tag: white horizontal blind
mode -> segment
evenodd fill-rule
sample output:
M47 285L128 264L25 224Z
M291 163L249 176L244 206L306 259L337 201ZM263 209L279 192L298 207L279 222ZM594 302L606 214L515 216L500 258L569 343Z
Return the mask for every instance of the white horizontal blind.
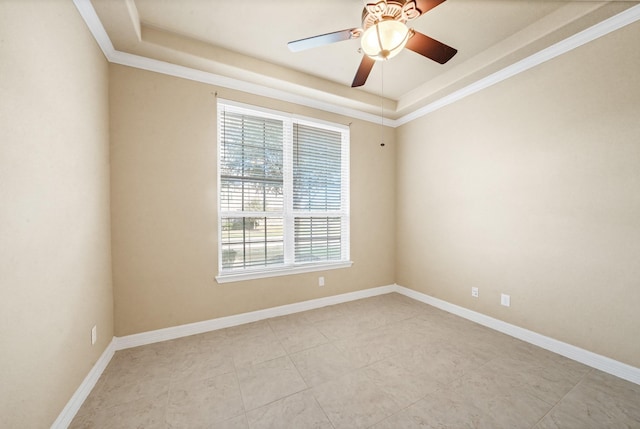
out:
M220 275L256 270L265 271L303 265L345 261L349 259L349 206L348 202L349 164L349 137L348 128L237 104L220 100L218 106L219 252Z
M283 183L283 121L254 117L233 112L223 111L221 146L221 203L223 211L282 211L283 205L282 189Z
M295 245L295 262L332 261L340 261L342 254L341 247L342 233L341 219L342 211L342 153L341 149L342 137L339 132L301 124L293 124L293 206L295 217L294 225Z
M283 121L271 118L253 116L229 109L221 109L220 113L219 194L220 207L221 269L242 269L282 264L284 252L283 219L283 149L282 144L284 132Z
M300 124L293 124L293 205L295 210L339 211L341 207L341 142L341 134L335 131L316 128Z

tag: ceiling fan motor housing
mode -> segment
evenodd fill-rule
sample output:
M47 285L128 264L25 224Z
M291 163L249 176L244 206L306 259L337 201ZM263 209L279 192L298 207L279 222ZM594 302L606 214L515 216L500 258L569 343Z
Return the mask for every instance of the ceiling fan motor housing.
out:
M415 0L382 0L375 3L368 3L363 10L362 17L362 27L363 31L383 20L393 20L405 23L409 20L415 19L421 15L420 11L417 7Z
M364 54L351 86L356 87L364 85L376 61L390 59L396 55L405 48L440 64L445 64L456 54L457 50L441 42L412 29L407 27L407 21L415 19L447 0L369 0L362 12L362 28L352 28L300 39L288 43L289 49L294 52L328 44L352 39L361 38L361 49Z

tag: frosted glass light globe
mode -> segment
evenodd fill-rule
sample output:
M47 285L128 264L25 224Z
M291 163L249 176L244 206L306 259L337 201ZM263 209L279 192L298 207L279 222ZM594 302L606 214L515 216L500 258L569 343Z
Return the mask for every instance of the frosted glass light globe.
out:
M409 29L405 24L399 21L389 19L381 21L370 27L365 31L361 37L361 46L365 54L375 60L384 60L392 58L398 54L405 46L409 37Z

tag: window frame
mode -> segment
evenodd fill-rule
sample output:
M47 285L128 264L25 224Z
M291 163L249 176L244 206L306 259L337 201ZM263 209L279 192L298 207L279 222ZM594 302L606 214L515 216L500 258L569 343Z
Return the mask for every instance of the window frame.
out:
M217 139L216 161L217 167L216 177L217 181L217 228L218 274L215 278L218 283L223 283L338 269L351 267L353 263L350 259L350 130L349 126L334 123L303 116L218 98L216 105ZM283 264L279 265L229 270L223 270L222 231L222 220L236 212L222 210L221 190L222 116L224 111L280 120L287 129L283 129L283 185L284 205L282 213L284 249ZM294 123L341 133L341 210L326 212L293 210L293 131ZM295 262L295 244L294 223L296 217L313 214L319 217L341 217L341 260L313 262ZM244 217L251 213L245 210ZM279 213L274 217L281 218Z

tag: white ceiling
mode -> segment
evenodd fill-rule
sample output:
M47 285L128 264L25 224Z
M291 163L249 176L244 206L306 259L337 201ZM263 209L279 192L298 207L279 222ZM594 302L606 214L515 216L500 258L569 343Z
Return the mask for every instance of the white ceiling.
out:
M359 26L365 0L91 0L99 19L116 50L242 81L290 92L299 96L376 114L383 103L386 115L394 119L405 115L528 57L639 3L635 1L472 0L448 0L410 23L413 28L458 49L457 55L443 66L407 50L389 61L376 63L367 83L361 88L354 89L350 86L361 59L359 40L350 40L295 53L288 51L287 41Z
M290 52L286 45L288 41L344 29L359 27L364 4L363 0L294 1L289 0L232 2L199 0L135 0L141 19L145 24L198 39L242 54L350 86L361 59L359 40L351 40L296 53ZM410 23L415 29L459 49L459 54L447 65L441 65L408 51L374 69L377 73L363 90L379 94L381 89L380 77L383 66L385 77L385 96L397 100L413 88L454 67L556 10L563 5L559 2L497 1L483 0L474 2L483 3L480 14L470 7L470 0L449 0Z

